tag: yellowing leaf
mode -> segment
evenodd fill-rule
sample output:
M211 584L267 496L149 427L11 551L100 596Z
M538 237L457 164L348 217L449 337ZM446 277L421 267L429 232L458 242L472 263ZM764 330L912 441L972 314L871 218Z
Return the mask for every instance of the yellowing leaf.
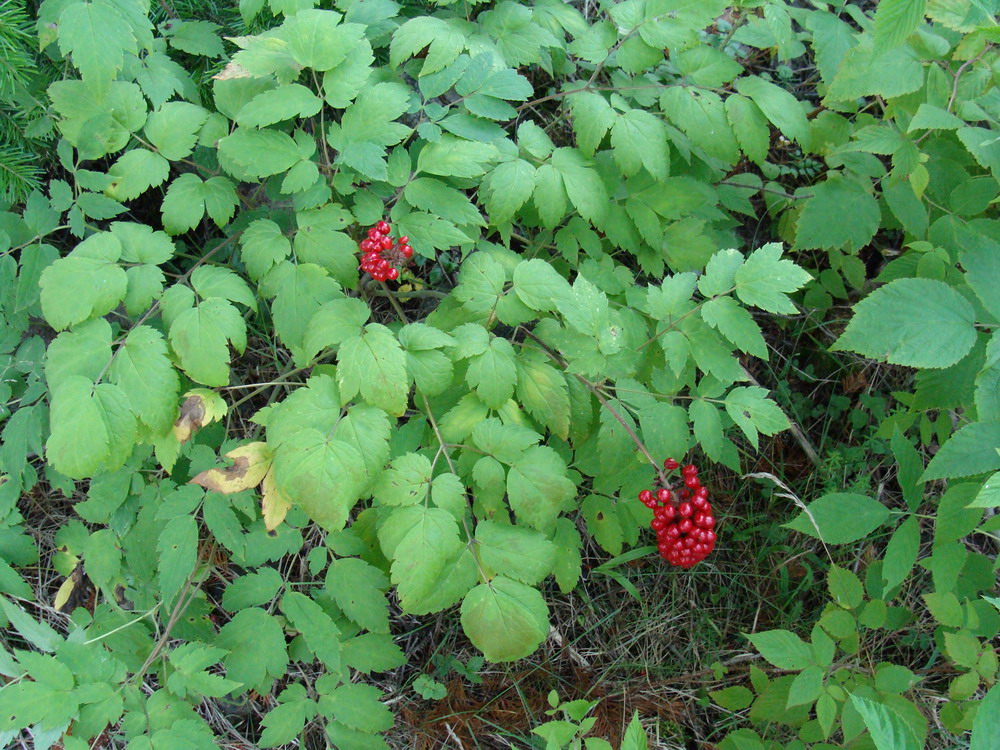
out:
M67 603L75 587L76 582L73 576L69 576L59 588L53 602L53 607L58 611L62 611L62 609Z
M185 400L181 407L180 417L175 421L173 429L174 435L179 442L186 442L191 436L193 432L207 424L221 419L226 413L228 408L223 399L213 390L197 388L185 393Z
M264 476L261 487L262 493L262 513L267 531L272 531L280 525L291 507L291 501L286 494L280 490L275 482L273 470L269 470Z
M254 487L261 483L271 466L272 454L266 443L257 441L241 446L224 455L233 460L232 466L224 468L214 468L201 472L189 482L223 494L230 494Z

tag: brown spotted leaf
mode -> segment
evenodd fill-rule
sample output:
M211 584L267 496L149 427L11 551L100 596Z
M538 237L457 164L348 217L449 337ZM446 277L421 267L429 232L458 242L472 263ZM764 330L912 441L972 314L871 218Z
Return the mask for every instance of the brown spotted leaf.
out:
M178 442L183 443L189 440L194 431L211 422L221 419L226 413L228 408L224 400L216 392L209 389L197 388L185 393L185 400L181 406L180 415L173 427L173 432Z
M267 531L271 532L281 524L292 505L291 500L276 486L273 470L269 470L264 476L261 488L262 492L262 513Z
M254 487L261 483L270 468L273 455L265 442L252 442L228 452L225 456L232 459L232 465L224 468L214 468L202 472L189 481L212 491L224 494L230 494Z

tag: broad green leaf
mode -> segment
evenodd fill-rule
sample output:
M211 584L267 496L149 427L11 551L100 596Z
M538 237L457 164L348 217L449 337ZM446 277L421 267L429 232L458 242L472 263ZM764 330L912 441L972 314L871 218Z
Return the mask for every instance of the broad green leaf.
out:
M345 664L354 669L365 674L387 671L405 664L407 660L405 655L399 647L395 644L390 635L370 633L365 633L343 642L342 647L342 657Z
M430 174L466 178L474 178L483 175L491 164L497 160L498 152L494 145L476 142L444 134L438 141L428 143L421 151L417 161L417 170Z
M960 118L943 108L927 103L922 103L918 108L916 114L911 118L907 132L923 129L938 129L953 130L963 127L966 123Z
M359 394L367 403L383 409L393 415L400 416L404 413L408 400L408 382L406 372L406 357L396 338L389 329L379 323L367 324L364 334L344 340L339 347L337 378L342 398L346 401Z
M229 342L237 352L242 353L246 346L246 325L238 310L226 300L219 298L210 298L180 313L171 323L169 333L170 346L178 357L180 367L195 381L210 386L223 386L229 383Z
M788 419L774 401L767 397L767 389L755 387L740 387L730 390L725 399L726 411L744 433L756 449L758 442L758 432L768 436L789 428Z
M283 596L281 604L282 610L295 628L301 632L310 650L324 664L331 674L338 675L341 668L341 656L340 631L327 613L315 602L304 594L291 590Z
M237 117L237 123L242 127L261 128L280 122L297 118L308 118L318 113L324 102L306 87L295 83L290 83L260 93L242 108Z
M59 15L58 38L60 50L64 56L72 55L73 64L79 70L84 81L102 86L115 79L117 74L123 67L125 53L137 54L136 40L129 25L119 12L115 5L107 0L94 0L90 2L80 2L62 6L66 9Z
M812 196L806 203L798 220L795 245L800 248L844 249L853 254L869 243L880 225L880 211L875 197L858 181L832 174L825 181L811 188ZM851 216L851 221L844 221L845 214Z
M432 473L432 466L428 457L415 453L407 453L394 458L389 468L381 473L372 494L379 504L392 506L415 505L425 501L430 488Z
M741 267L736 270L734 278L736 294L744 304L755 306L770 312L787 314L796 312L796 308L787 295L797 290L807 283L811 278L809 273L796 265L790 260L781 258L782 248L780 244L772 243L762 247L750 254Z
M1000 455L997 451L1000 446L1000 422L977 422L966 425L953 434L932 459L921 477L922 482L936 479L957 478L994 471L1000 468Z
M112 359L111 346L112 329L106 319L99 318L76 326L72 330L61 333L51 342L45 353L45 376L51 393L55 394L68 377L76 375L83 376L93 383Z
M56 261L44 269L39 280L42 311L46 319L55 330L62 330L93 317L105 315L120 304L126 293L128 280L125 271L116 264L122 253L122 244L113 234L97 233L84 240L67 256Z
M148 117L144 131L145 137L165 159L176 161L189 156L197 143L199 131L209 116L209 112L202 107L186 102L175 101L164 104Z
M810 130L805 110L797 99L786 90L757 76L745 76L736 81L736 90L753 101L770 121L788 138L797 142L804 150L810 147Z
M144 149L136 149L123 154L107 172L114 180L106 189L107 196L117 201L127 201L135 199L150 188L161 184L168 178L170 166L168 161L160 155ZM96 218L94 210L87 210L88 215Z
M566 194L581 216L592 223L599 222L606 216L609 199L606 189L599 175L589 164L585 157L578 150L564 147L555 149L551 159L551 165L562 179Z
M908 517L895 531L887 544L884 556L882 570L882 578L886 589L891 589L903 582L907 578L916 562L920 544L920 531L919 520L915 517Z
M615 159L625 175L632 176L644 167L655 178L661 180L669 176L669 157L667 132L662 120L647 111L636 109L632 109L617 117L611 130L611 142Z
M861 40L869 42L857 45L846 51L836 75L830 83L824 102L847 102L858 98L877 95L886 98L898 97L918 90L924 84L924 71L918 56L910 46L903 45L881 51L874 46L869 38Z
M851 702L862 718L871 735L872 740L878 750L919 750L921 745L906 722L890 706L867 699L856 694L850 694Z
M790 707L811 704L822 694L824 680L826 676L826 670L818 666L810 665L801 671L792 682L786 706Z
M549 530L563 506L576 495L576 487L568 478L564 461L553 449L545 446L536 446L528 449L520 459L511 466L508 475L508 494L510 504L520 522L542 531Z
M585 92L569 95L568 100L573 114L572 123L578 146L585 155L593 156L603 139L619 117L603 95L595 92ZM633 129L636 125L631 125L628 129ZM658 126L662 130L662 122Z
M325 72L323 77L322 92L327 103L332 107L345 108L355 99L365 86L372 72L371 64L375 62L370 43L362 37L352 48L350 55L344 60Z
M395 30L390 47L390 66L397 67L404 60L427 48L427 53L421 68L420 75L425 76L443 69L455 61L466 45L465 36L445 20L431 16L421 16L407 21Z
M517 382L516 393L518 402L537 420L548 427L554 435L565 440L569 434L571 407L565 377L562 373L544 362L529 360L522 357L517 360Z
M258 130L241 127L231 134L219 140L218 147L220 154L243 167L249 175L261 178L286 171L303 158L300 148L290 136L276 130Z
M312 317L306 328L303 343L304 354L309 360L314 359L319 352L328 347L338 346L347 340L358 336L370 316L370 309L361 300L349 298L331 300L322 304Z
M725 109L727 118L739 144L744 153L753 161L758 164L763 164L766 160L770 145L770 130L767 118L758 106L749 98L736 94L732 94L725 100Z
M346 523L349 512L358 498L366 482L363 459L356 449L344 441L333 439L315 428L306 428L295 433L277 446L273 466L277 487L293 502L299 505L311 519L328 531L339 531Z
M350 683L339 686L324 698L325 707L324 712L330 711L338 722L358 730L373 734L389 729L393 723L393 716L387 707L380 702L383 693L371 685L360 683Z
M326 574L326 587L337 604L349 618L362 627L375 633L389 633L389 627L387 603L383 592L389 587L389 581L381 571L358 559L347 558L335 560L330 566Z
M566 279L555 270L550 263L539 259L531 259L519 263L514 267L513 278L514 290L523 303L534 310L547 311L558 309L561 299L569 292L570 287Z
M808 504L799 515L785 526L823 541L829 544L845 544L863 538L884 523L889 515L889 510L879 502L866 496L852 493L829 493Z
M706 301L700 310L703 320L715 329L740 350L763 359L767 359L768 350L760 329L750 313L729 296L724 296Z
M276 569L268 567L262 567L258 571L241 576L232 581L223 592L222 604L228 611L233 612L255 606L265 605L273 599L283 584L281 576Z
M281 38L288 42L288 50L298 65L318 71L330 70L344 60L363 36L364 27L358 24L339 24L342 15L333 11L308 8L297 12L285 21L280 30Z
M397 593L404 609L413 614L426 614L437 609L434 600L442 575L462 548L458 525L454 517L444 509L409 506L394 510L379 530L379 539L384 553L392 559L391 579L397 586Z
M467 594L461 608L461 620L464 631L474 645L481 650L487 659L494 662L515 661L532 653L549 633L548 609L539 591L535 589L502 576L498 576L488 583L481 584Z
M926 0L883 0L879 4L874 17L875 43L877 49L889 49L904 43L923 21L926 4Z
M813 664L813 655L811 646L789 630L777 629L746 636L766 661L781 669L794 670L801 670Z
M272 307L275 329L281 341L294 351L302 351L305 336L310 321L323 304L341 296L339 284L329 276L325 269L312 263L283 263L267 278L268 286L277 293Z
M185 582L194 570L198 551L198 529L196 519L190 514L181 514L171 519L161 533L157 542L157 563L160 595L168 608L173 605Z
M709 694L714 702L727 710L736 711L742 710L750 706L753 700L753 694L748 688L741 686L733 686L710 692Z
M943 282L931 279L906 278L894 281L878 289L854 306L854 316L844 332L834 345L833 349L854 351L865 356L911 367L942 368L955 364L969 352L976 340L974 308L962 295Z
M660 107L668 116L674 124L686 134L694 146L702 150L709 156L728 164L733 164L739 160L740 154L737 139L730 125L722 98L712 91L690 87L673 87L665 90L661 96Z
M276 223L267 219L257 219L248 225L240 237L241 255L251 279L258 282L273 267L289 256L292 245Z
M482 190L485 200L484 204L492 224L497 225L510 221L531 196L534 186L535 167L525 160L517 159L496 166L483 181Z
M501 408L512 397L517 378L514 348L507 339L493 336L486 351L473 357L469 361L466 377L468 384L475 389L481 401L489 407L495 409Z
M109 370L109 378L122 389L130 404L132 410L155 434L161 434L167 430L177 417L177 399L179 384L177 374L167 357L167 346L161 334L149 326L142 325L132 328L111 363Z
M456 224L482 225L483 221L479 211L469 199L460 191L447 185L443 181L432 178L417 178L412 180L405 186L403 195L407 201L416 208L436 215Z
M75 480L91 476L103 469L112 471L120 467L131 453L136 437L136 422L125 395L117 385L102 383L95 386L90 379L79 375L73 375L66 378L51 400L50 423L53 428L46 445L46 455L56 469Z
M483 520L476 527L476 537L478 554L483 563L494 571L526 584L537 584L551 572L555 549L552 543L541 533L534 530Z
M989 750L1000 734L1000 686L994 685L982 700L973 721L970 750Z
M220 630L214 645L229 650L223 660L228 678L240 682L246 690L268 691L275 679L285 674L288 662L285 634L276 618L259 608L242 609L227 623Z

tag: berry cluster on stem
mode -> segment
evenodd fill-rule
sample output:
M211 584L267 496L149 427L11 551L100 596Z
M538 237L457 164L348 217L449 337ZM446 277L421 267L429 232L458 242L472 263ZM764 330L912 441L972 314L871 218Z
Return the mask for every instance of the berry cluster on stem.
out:
M387 222L382 220L368 230L366 238L359 243L361 254L359 267L377 281L396 280L399 275L399 267L409 261L413 254L413 250L409 244L409 237L400 236L397 241L390 236L392 226Z
M684 486L676 491L669 487L661 487L655 490L644 490L639 493L639 500L655 513L650 525L656 534L660 556L676 567L689 569L702 560L714 549L716 538L714 518L707 488L701 485L696 465L689 464L680 469ZM663 465L666 472L672 472L681 467L673 458L667 458Z

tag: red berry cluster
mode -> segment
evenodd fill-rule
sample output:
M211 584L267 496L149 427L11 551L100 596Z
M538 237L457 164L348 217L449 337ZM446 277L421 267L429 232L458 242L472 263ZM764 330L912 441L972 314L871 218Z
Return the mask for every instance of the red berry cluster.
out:
M383 220L368 230L366 239L362 240L359 246L362 253L360 264L360 269L368 273L377 281L394 280L400 275L398 266L403 264L413 256L413 248L408 244L409 238L405 236L399 237L398 242L389 236L391 229L390 223Z
M657 535L660 556L675 566L689 569L706 557L715 546L716 536L714 531L715 521L708 498L708 490L700 484L698 469L693 465L686 465L681 470L684 487L675 493L668 487L659 488L654 492L646 489L639 493L639 500L655 513L650 525ZM664 469L669 472L679 468L678 462L669 457L664 462Z

